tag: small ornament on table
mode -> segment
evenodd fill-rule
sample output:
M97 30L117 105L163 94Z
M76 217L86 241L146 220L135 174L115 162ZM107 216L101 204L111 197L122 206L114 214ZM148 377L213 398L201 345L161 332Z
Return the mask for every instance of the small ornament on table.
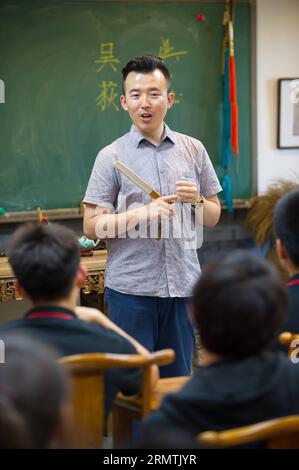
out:
M83 235L84 236L80 237L78 241L79 241L80 251L81 256L92 256L93 254L93 250L99 245L100 241L101 240L91 240L87 238L87 237Z

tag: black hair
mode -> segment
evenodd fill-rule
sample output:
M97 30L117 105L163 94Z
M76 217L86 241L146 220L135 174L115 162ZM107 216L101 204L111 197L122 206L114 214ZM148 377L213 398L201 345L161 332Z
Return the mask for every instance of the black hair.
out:
M7 252L9 261L20 284L30 298L34 301L47 301L58 300L68 296L71 291L79 265L80 257L80 251L78 242L74 234L70 229L58 224L40 224L28 223L18 228L13 235L9 243Z
M156 56L148 55L143 55L145 56L138 57L132 60L130 60L122 70L122 77L123 75L122 86L123 94L125 94L124 84L127 77L130 72L139 72L145 74L150 73L157 69L159 69L163 74L168 83L168 92L171 88L171 80L170 73L166 65L165 61L161 58Z
M47 448L55 432L56 427L61 417L61 408L63 403L68 397L68 384L66 375L57 362L57 353L52 349L44 345L32 337L19 333L8 332L4 338L5 363L0 364L0 448L4 449L21 448Z
M274 231L277 237L283 244L292 262L299 268L299 187L290 191L279 199L274 209L273 220Z
M195 286L193 296L194 317L196 322L203 347L209 351L224 357L235 358L242 358L260 353L274 342L286 315L287 295L286 289L275 269L266 260L257 257L246 251L237 250L224 256L223 258L208 265L201 277Z

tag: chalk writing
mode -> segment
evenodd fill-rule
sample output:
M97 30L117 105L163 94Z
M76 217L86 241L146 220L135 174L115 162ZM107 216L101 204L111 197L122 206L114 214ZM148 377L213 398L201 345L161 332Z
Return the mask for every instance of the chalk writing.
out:
M118 93L114 91L117 85L114 82L110 80L110 81L103 80L101 84L99 86L101 90L100 94L97 98L97 104L100 108L101 111L105 111L108 108L112 106L116 111L119 111L119 108L115 102L116 99L118 95Z

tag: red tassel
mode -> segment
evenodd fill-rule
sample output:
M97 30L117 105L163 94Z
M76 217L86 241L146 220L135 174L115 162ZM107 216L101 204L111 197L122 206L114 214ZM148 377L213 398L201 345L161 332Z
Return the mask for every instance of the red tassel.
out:
M229 70L230 74L229 79L230 101L231 105L231 145L236 155L239 155L238 136L238 107L237 102L236 83L235 60L234 56L229 56Z
M236 102L232 103L231 104L231 145L234 151L237 156L239 155L238 132L238 106Z
M229 59L229 71L230 75L229 79L230 89L230 100L231 102L235 102L237 100L236 93L236 81L235 64L235 60L234 56L230 56Z

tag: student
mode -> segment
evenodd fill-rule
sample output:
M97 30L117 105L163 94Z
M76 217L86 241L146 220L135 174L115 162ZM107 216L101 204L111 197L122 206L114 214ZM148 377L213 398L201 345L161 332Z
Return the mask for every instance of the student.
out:
M67 434L68 428L68 421L71 416L70 412L68 383L64 372L57 363L57 354L52 350L32 337L13 333L8 333L5 339L5 362L0 365L0 449L31 448L40 449L61 447Z
M264 260L242 251L237 251L228 254L222 259L209 265L196 285L194 291L192 311L200 335L202 346L202 365L180 391L165 398L159 410L153 413L144 423L143 434L145 443L159 429L161 433L176 429L180 432L186 432L195 437L198 433L208 430L222 430L241 426L281 416L299 413L299 368L280 352L272 352L270 348L285 317L287 301L286 290L274 268Z
M151 351L171 347L176 351L176 362L161 369L161 376L190 375L194 342L194 330L188 314L188 309L192 288L200 272L196 248L186 249L186 239L169 235L162 231L162 239L157 239L157 232L144 233L136 238L133 227L153 227L155 221L162 219L162 223L172 225L174 214L181 213L186 220L189 216L196 225L194 205L203 212L203 224L213 227L218 221L220 214L220 206L217 194L222 189L203 144L194 138L172 131L164 122L165 115L174 103L174 94L171 90L170 74L163 59L152 56L142 56L128 62L123 71L123 93L121 97L122 108L128 112L133 123L130 131L100 151L94 165L85 196L84 231L88 238L107 238L108 261L105 279L105 296L110 318L122 328L137 339ZM154 201L112 165L118 159L154 188L162 196Z
M80 258L79 245L72 231L57 224L46 225L42 224L27 224L20 227L13 235L8 248L8 257L17 279L17 287L22 295L29 298L33 304L33 308L21 319L0 325L0 339L8 331L23 330L56 347L62 356L92 352L104 352L126 354L148 354L147 350L113 323L100 312L93 309L81 308L75 308L79 290L85 280L86 274L85 268L79 264ZM105 392L106 412L110 410L117 391L121 391L125 394L136 394L140 389L141 373L139 369L115 369L107 372L106 388ZM152 369L153 386L158 377L158 369L155 365ZM81 320L96 321L97 324Z
M285 268L289 275L288 287L289 301L286 321L282 324L281 331L289 331L293 333L299 333L299 221L298 217L299 209L299 188L291 191L284 195L277 203L274 210L273 220L274 230L277 238L276 243L276 249L280 263Z

